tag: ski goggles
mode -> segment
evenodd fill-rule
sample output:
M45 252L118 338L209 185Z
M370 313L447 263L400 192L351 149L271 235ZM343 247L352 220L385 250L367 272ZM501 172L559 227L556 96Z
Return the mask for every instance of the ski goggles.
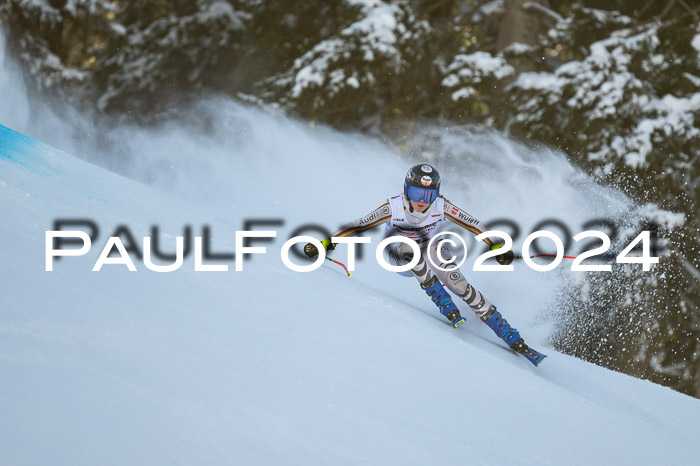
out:
M427 203L431 203L437 198L439 190L437 189L431 189L418 187L408 185L410 186L406 186L406 194L410 200L418 202L422 200Z

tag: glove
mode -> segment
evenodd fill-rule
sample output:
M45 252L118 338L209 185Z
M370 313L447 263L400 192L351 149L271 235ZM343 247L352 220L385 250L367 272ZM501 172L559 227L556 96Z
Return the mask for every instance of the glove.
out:
M304 252L308 258L312 258L316 256L319 252L316 246L311 243L307 243L304 248ZM336 244L331 242L330 238L326 238L321 241L326 251L335 249Z
M514 254L512 250L505 251L505 253L495 256L497 261L501 265L509 265L513 262L514 258ZM502 248L504 244L496 243L491 246L490 250L496 250Z

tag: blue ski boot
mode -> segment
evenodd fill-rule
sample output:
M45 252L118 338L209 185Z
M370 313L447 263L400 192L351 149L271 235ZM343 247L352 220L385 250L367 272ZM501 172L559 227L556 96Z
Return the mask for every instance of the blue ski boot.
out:
M458 309L447 292L443 288L442 283L438 280L437 276L433 276L433 277L421 285L421 286L432 300L438 307L441 313L451 321L453 328L457 328L460 325L466 322L466 321L460 314Z
M489 318L485 322L494 332L498 337L505 341L507 345L517 351L517 349L513 346L520 340L522 341L521 337L518 331L509 324L496 309L492 305L492 312Z
M537 367L547 356L529 347L525 344L518 331L511 326L493 306L490 307L490 315L484 322L495 332L497 336L505 341L511 349L527 358L533 364Z

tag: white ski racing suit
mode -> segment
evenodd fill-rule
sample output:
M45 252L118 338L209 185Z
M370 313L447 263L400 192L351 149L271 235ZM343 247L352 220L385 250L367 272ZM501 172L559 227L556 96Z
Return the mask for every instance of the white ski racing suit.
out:
M409 272L401 274L407 276L414 275L421 284L427 283L435 274L440 281L446 285L450 291L464 300L477 315L484 321L492 305L481 293L468 283L459 269L455 264L445 264L439 256L447 259L451 257L447 245L443 243L440 255L437 250L439 241L435 241L429 248L430 239L442 231L445 220L449 220L477 235L482 233L482 223L478 220L440 195L431 205L428 212L419 217L406 210L403 193L390 198L371 213L342 227L332 236L339 237L353 236L383 223L386 224L385 237L398 235L413 239L419 246L421 253L420 262ZM388 249L389 259L396 265L404 265L409 263L414 255L408 244L397 243ZM487 238L483 240L490 246L498 242L498 238ZM442 270L431 265L437 264ZM428 255L433 262L427 259Z

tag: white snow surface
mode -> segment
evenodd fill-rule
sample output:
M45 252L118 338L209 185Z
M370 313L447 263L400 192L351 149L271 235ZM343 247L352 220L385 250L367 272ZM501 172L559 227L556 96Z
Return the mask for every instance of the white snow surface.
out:
M574 464L691 464L700 452L696 437L700 423L700 401L660 386L591 365L541 346L543 342L532 336L530 342L550 355L539 369L509 350L471 314L466 328L455 330L441 320L426 296L390 291L413 282L387 273L368 282L346 277L332 266L305 275L284 268L279 257L280 241L268 246L268 253L246 262L243 271L196 273L189 258L178 272L158 274L137 263L138 272L128 272L123 265L107 265L100 273L90 271L109 233L119 224L128 225L137 238L148 235L149 225L160 225L164 249L170 250L184 223L212 225L215 252L233 251L233 230L242 229L239 219L222 217L220 210L159 192L73 157L6 128L0 126L0 204L4 221L0 227L1 256L0 337L0 464L90 465L95 464ZM44 271L44 232L60 217L93 218L103 231L87 257L60 259L52 273ZM526 336L538 335L527 304L501 308ZM310 187L297 192L308 206ZM539 281L523 270L517 280ZM345 212L349 201L337 200Z

